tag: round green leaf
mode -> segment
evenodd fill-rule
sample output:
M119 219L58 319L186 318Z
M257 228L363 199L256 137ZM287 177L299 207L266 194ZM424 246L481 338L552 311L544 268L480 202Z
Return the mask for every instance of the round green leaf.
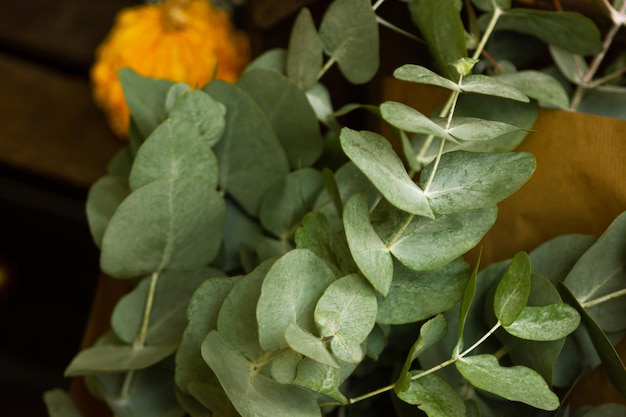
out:
M215 145L214 150L219 160L219 187L228 193L250 214L257 215L261 200L268 188L276 181L286 175L289 169L287 158L271 125L264 113L249 95L240 88L232 84L217 80L207 85L204 90L210 94L213 98L226 106L226 129L220 141Z
M104 236L100 263L104 272L112 276L122 278L133 278L147 275L166 268L175 269L191 269L209 264L216 256L220 246L224 219L224 200L217 192L211 189L205 180L195 177L180 177L176 179L155 181L131 193L120 205L111 219Z
M430 271L414 271L397 262L394 266L394 273L389 292L386 297L378 297L378 313L377 322L383 324L401 324L414 323L428 318L448 310L462 299L467 281L467 264L461 259L457 259L438 269Z
M493 96L500 97L522 102L528 102L530 101L528 97L516 88L492 77L479 74L474 74L463 78L460 87L463 92L469 92Z
M131 189L135 190L142 186L155 181L165 179L173 179L184 176L195 176L205 179L211 188L216 188L218 181L218 160L206 141L202 138L198 129L192 122L184 118L170 118L157 127L138 150L130 175L129 181Z
M441 158L435 175L426 194L433 211L440 214L454 213L466 210L477 209L494 205L510 195L522 186L530 177L534 171L536 166L535 158L532 154L524 152L508 153L479 153L459 151L445 153ZM420 184L424 188L434 168L434 164L429 164L422 173L420 179Z
M269 188L262 201L259 215L261 223L265 229L269 231L277 237L285 240L289 239L302 220L303 216L310 211L323 186L322 176L320 172L311 168L305 168L289 174Z
M294 324L290 323L285 331L285 338L290 347L295 351L316 361L322 364L336 368L339 368L340 366L328 350L325 344L321 338L313 335Z
M512 401L519 401L540 409L549 410L556 410L560 404L559 398L552 392L543 378L533 370L522 366L504 367L500 366L495 356L491 355L477 355L460 359L456 362L456 366L460 373L471 383L478 388L495 394Z
M372 330L376 322L377 310L377 302L375 293L366 281L358 274L352 274L334 281L324 292L315 308L315 321L322 336L330 338L331 348L338 358L346 362L359 362L362 358L360 344L365 340Z
M335 278L334 274L324 261L307 249L297 249L289 252L281 258L274 264L266 275L256 309L260 345L266 350L278 350L288 347L285 337L285 331L290 322L296 324L313 334L315 330L313 318L315 306L320 296Z
M418 271L432 270L443 266L472 249L482 238L495 222L497 213L497 207L493 206L481 209L471 210L441 216L433 220L421 218L414 218L394 241L388 243L391 253L402 263L409 268Z
M405 64L394 71L393 76L398 79L411 82L417 83L434 85L454 91L461 91L457 84L442 76L422 66L411 64Z
M510 325L504 327L507 332L521 339L540 341L554 341L565 337L570 334L578 328L580 323L580 317L576 310L567 304L560 303L543 306L526 306L516 320Z
M262 356L264 352L259 345L259 335L256 320L256 305L261 291L261 287L268 271L272 266L275 260L271 259L262 263L249 274L238 280L224 300L220 309L217 321L217 329L223 339L235 349L249 359L254 360Z
M202 90L193 90L184 94L176 100L170 112L170 118L183 118L187 119L197 127L202 138L208 146L213 146L220 140L225 129L225 107L212 98Z
M419 188L409 176L402 162L389 143L384 137L375 133L364 131L358 132L344 127L341 132L340 140L343 150L354 163L372 182L388 201L402 210L418 215L433 218L433 214L423 190Z
M348 201L344 210L343 217L347 242L355 262L364 276L368 279L374 288L384 296L388 294L393 275L393 262L387 246L376 233L370 221L366 195L362 193L356 193Z
M293 79L298 86L303 90L307 90L317 82L317 77L322 67L323 61L323 48L312 17L311 13L307 8L303 8L296 19L293 26L290 38L286 61L286 71L288 76Z
M380 111L383 118L392 125L400 129L410 132L428 134L454 141L456 140L446 131L445 127L442 127L421 113L409 106L396 102L389 101L381 104Z
M545 42L581 55L594 55L602 51L602 44L600 32L592 20L576 12L554 12L534 9L514 8L501 15L497 24L497 29L512 30L535 36Z
M397 392L398 397L403 401L409 404L416 405L427 414L428 417L466 417L466 409L465 402L454 389L443 379L433 374L429 374L424 377L411 381L410 385L406 391ZM412 375L419 375L420 371L416 371Z
M565 109L569 109L569 98L567 93L560 82L546 73L530 70L498 75L497 79L513 86L529 97L533 98L542 103L554 106L558 108Z
M376 15L369 0L336 0L330 4L323 17L320 28L320 36L324 50L332 59L336 60L340 70L351 83L358 84L367 82L376 74L379 64L379 43L378 24Z
M524 252L519 252L512 260L504 275L497 286L494 298L494 309L496 316L504 326L509 326L518 318L526 306L530 292L531 286L531 268L529 256Z
M317 117L304 91L299 88L294 82L285 76L275 71L259 69L244 72L236 84L245 91L256 103L258 107L265 115L277 137L285 153L291 169L296 169L311 166L320 156L324 148L324 140L320 132Z
M98 247L101 247L104 234L111 218L117 208L125 198L129 195L130 191L127 178L116 176L108 175L101 178L93 184L89 191L86 206L86 213L91 234L94 241Z
M210 278L225 275L220 271L205 266L196 270L182 271L173 270L161 272L156 279L156 285L153 297L153 303L150 313L150 319L146 335L146 343L151 345L166 344L175 344L179 342L187 324L187 308L192 295L201 283ZM151 277L146 277L129 293L120 299L111 316L111 326L117 337L130 345L138 337L144 317L146 301L149 296Z
M202 344L202 351L203 357L216 374L228 396L239 413L243 417L321 417L321 412L313 393L297 386L281 384L264 375L257 364L249 361L228 344L224 340L217 331L211 331Z

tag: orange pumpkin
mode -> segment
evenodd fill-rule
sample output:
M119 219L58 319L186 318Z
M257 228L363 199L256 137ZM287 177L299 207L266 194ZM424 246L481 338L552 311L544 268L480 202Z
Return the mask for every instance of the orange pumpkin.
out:
M96 51L96 61L91 71L94 99L103 110L112 129L120 138L127 138L129 113L118 77L118 70L129 66L141 75L186 83L193 87L203 86L214 78L234 82L250 60L249 40L246 35L234 28L228 13L211 5L208 0L168 0L157 4L146 4L122 9L118 14L113 27L107 37Z

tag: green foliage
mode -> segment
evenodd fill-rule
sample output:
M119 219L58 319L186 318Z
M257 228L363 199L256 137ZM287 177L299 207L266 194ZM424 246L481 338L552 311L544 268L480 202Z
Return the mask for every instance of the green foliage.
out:
M595 53L600 39L588 21L576 15L512 9L509 0L472 1L484 13L482 35L478 25L466 30L461 12L477 24L470 2L410 0L407 9L441 71L410 63L393 71L398 80L444 87L451 95L437 115L425 115L402 103L388 101L379 106L351 104L336 112L322 76L335 64L350 83L366 83L375 76L380 65L377 6L366 0L334 0L323 15L319 27L306 8L296 18L287 49L270 50L253 62L235 85L215 80L197 91L186 85L144 78L127 69L119 73L132 114L130 143L112 160L108 174L92 186L86 207L93 239L101 249L101 268L114 278L131 280L133 288L114 308L111 332L76 356L65 374L87 376L90 386L118 416L314 417L341 414L360 401L376 410L378 396L391 391L395 402L430 416L494 415L502 400L515 416L560 409L560 400L551 386L570 387L584 366L572 358L595 347L598 358L611 367L610 378L621 392L626 392L626 373L611 343L624 329L625 216L620 217L599 240L574 235L554 240L528 254L520 252L513 260L470 272L462 256L478 244L497 219L497 204L520 188L536 169L533 155L513 151L534 123L539 102L565 109L569 99L554 78L537 71L506 72L494 77L480 72L480 55L496 27L521 31L560 46L568 38L575 53ZM342 127L340 115L361 107L371 112L401 140L401 148L369 126ZM51 415L73 415L62 394L48 394ZM568 68L579 59L553 46L559 67ZM570 80L580 82L585 74L568 72ZM581 321L591 342L584 342Z

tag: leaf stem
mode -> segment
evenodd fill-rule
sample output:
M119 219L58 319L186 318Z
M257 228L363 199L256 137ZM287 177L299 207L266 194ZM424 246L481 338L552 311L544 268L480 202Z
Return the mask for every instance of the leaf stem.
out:
M375 12L385 1L386 0L378 0L372 7L372 8Z
M622 296L626 296L626 289L622 289L622 290L617 291L595 299L589 301L581 304L581 306L585 309L587 309L600 304Z
M335 57L331 57L325 64L318 74L317 76L317 80L320 80L331 67L336 63L336 59Z
M147 339L148 331L156 290L159 274L158 270L151 275L149 289L140 330L133 344L133 350L141 350L145 345ZM135 372L131 370L126 373L126 374L118 399L121 401L125 401L129 394L130 389Z
M473 54L472 59L478 59L485 47L487 42L495 28L497 22L504 12L498 7L494 7L494 10L487 27L478 45Z
M592 86L592 80L604 59L618 31L624 23L624 14L626 11L626 1L621 4L619 12L615 11L611 5L605 3L610 12L613 24L606 34L603 43L602 51L596 55L592 61L586 73L580 83L578 84L571 101L570 106L570 111L577 111L587 90ZM620 18L615 17L618 14Z
M443 154L443 152L446 140L445 138L441 138L440 137L441 141L439 148L436 159L435 159L433 168L431 172L425 187L424 189L424 193L428 193L430 187L434 179L440 161Z
M415 35L396 26L381 17L377 15L376 17L379 24L399 34L424 45L425 41Z

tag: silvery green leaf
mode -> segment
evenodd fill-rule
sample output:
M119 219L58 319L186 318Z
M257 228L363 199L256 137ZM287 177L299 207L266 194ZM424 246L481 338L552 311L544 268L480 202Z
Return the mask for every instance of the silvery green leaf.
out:
M376 322L377 310L377 302L375 293L371 286L358 274L353 274L341 278L331 283L321 296L315 308L314 318L321 335L325 338L330 338L330 348L341 361L352 363L359 362L362 358L360 344L365 340L372 330ZM359 352L358 355L352 352Z
M172 376L172 361L166 360L148 368L134 371L132 377L130 389L126 388L126 395L120 396L125 390L124 385L127 377L127 373L110 373L86 376L87 386L92 387L96 386L98 395L105 400L114 416L154 416L183 417L185 412L178 403L175 393L175 388Z
M541 275L549 280L554 284L563 281L572 268L585 251L598 239L594 236L575 234L570 234L556 237L544 243L533 250L529 255L531 262L533 273Z
M393 76L397 79L417 83L434 85L454 91L461 91L457 84L446 78L422 66L411 64L405 64L394 71Z
M293 323L289 323L285 331L285 339L291 348L295 351L311 359L324 365L330 366L338 369L340 366L328 350L322 338L315 336Z
M412 383L410 369L413 362L424 350L439 342L447 334L447 321L443 315L438 315L429 320L421 326L419 337L410 349L408 356L400 373L400 376L395 384L394 390L398 395L409 390ZM405 399L402 400L411 403Z
M411 381L409 387L405 390L397 392L398 397L409 404L417 405L419 409L425 412L428 417L466 417L466 409L465 402L454 389L443 379L434 374L430 374L423 377ZM413 371L410 376L419 376L420 371Z
M237 281L223 301L218 315L216 328L225 342L231 345L240 353L252 360L256 359L262 356L264 352L259 343L259 334L256 319L256 307L264 280L269 270L274 264L274 260L270 259L262 263L251 272Z
M336 60L342 74L353 84L361 84L370 80L378 70L379 64L379 39L377 18L369 0L334 0L326 10L321 22L319 33L325 54Z
M411 17L425 40L443 75L452 80L458 80L459 75L452 65L460 59L467 56L464 25L454 0L441 0L437 1L423 0L415 0L408 4Z
M623 315L626 310L626 298L622 297L609 298L599 304L597 301L622 290L626 287L626 242L624 238L626 231L626 212L615 219L600 238L580 257L567 276L564 282L582 306L590 305L586 308L588 314L606 331L617 331L625 329Z
M217 80L210 83L204 89L213 98L226 106L226 129L221 139L214 147L219 163L219 187L228 193L250 214L257 215L261 199L270 186L289 171L288 160L278 138L265 114L248 93L237 86L226 82Z
M481 251L478 260L468 280L464 290L463 295L459 309L458 332L457 341L452 354L454 358L458 357L464 349L464 339L466 322L476 294L478 273L480 263L480 259L482 255L482 249Z
M503 327L507 332L521 339L539 341L555 341L567 336L577 329L580 323L580 317L575 309L566 304L561 303L544 306L526 306L521 313L513 323Z
M459 258L440 268L429 271L414 271L397 262L394 266L393 276L387 297L378 296L378 313L377 322L383 324L405 324L421 321L452 308L462 297L467 281L467 264Z
M311 333L316 332L313 317L316 303L324 291L335 279L335 275L323 260L307 249L297 249L289 252L275 262L268 272L263 282L261 294L258 301L256 314L258 323L260 345L266 350L278 350L288 347L284 334L289 323L294 323Z
M288 240L292 235L306 213L310 212L317 197L323 186L322 173L312 168L304 168L297 171L292 172L282 179L278 181L269 188L262 200L259 217L264 228L278 238Z
M312 17L311 13L308 8L303 8L298 15L293 25L289 41L289 46L286 61L286 71L288 76L293 79L302 90L306 90L315 84L323 63L323 48Z
M460 84L461 90L466 93L469 92L493 96L500 97L522 102L528 102L530 101L528 97L516 88L492 77L479 74L475 74L464 77Z
M340 136L342 148L347 155L370 180L383 195L393 204L402 210L418 215L433 218L434 216L424 193L409 176L404 167L402 162L389 143L384 137L375 133L364 131L358 132L344 127Z
M410 132L419 133L430 134L434 136L444 138L448 140L455 141L455 140L446 129L433 121L418 111L404 104L396 102L389 101L380 105L381 116L390 124L402 130Z
M514 8L501 15L496 26L498 30L511 30L535 36L545 42L582 55L594 55L602 51L602 44L600 32L592 20L576 12L555 12L535 9L519 8Z
M338 123L335 117L331 96L327 88L322 83L316 83L306 90L307 98L318 119L325 125L330 128L338 130Z
M94 241L98 247L101 247L104 234L111 218L117 208L125 198L129 195L130 191L127 178L118 176L106 175L95 182L89 190L86 205L86 214L91 234Z
M339 388L342 384L347 376L355 369L354 365L342 363L342 369L337 369L320 363L304 357L299 363L297 369L297 375L293 383L329 397L337 401L341 404L347 404L348 400Z
M543 410L556 410L560 404L559 398L552 392L543 378L537 373L531 369L523 366L502 367L494 355L477 355L459 359L456 363L457 369L468 381L478 388L497 395L511 401L519 401Z
M285 76L275 71L259 69L244 72L236 84L253 99L258 107L265 115L284 150L291 169L295 169L310 166L318 159L324 149L324 140L320 132L316 114L310 104L305 92L299 88L294 82ZM257 155L256 165L263 155ZM246 167L247 171L251 167Z
M174 104L169 114L171 119L184 118L189 120L197 127L202 138L209 146L213 146L220 140L225 129L225 109L223 105L212 98L202 90L193 90L181 96Z
M485 141L494 139L508 133L519 130L519 128L510 124L501 122L487 120L478 118L462 117L454 117L450 122L448 127L448 118L432 118L431 120L447 132L456 139L464 141Z
M313 211L305 216L302 222L302 226L297 230L295 238L298 249L309 249L326 262L333 271L337 277L351 274L358 271L357 267L350 252L344 232L335 232L331 227L323 213Z
M535 158L532 154L524 152L506 153L478 153L457 151L447 153L442 156L435 175L426 193L430 205L435 213L442 214L454 213L459 211L482 208L494 205L507 197L522 186L530 177L534 171L536 166ZM424 190L434 168L434 163L427 166L421 174L419 184Z
M129 67L119 69L119 77L126 102L130 111L138 132L141 138L147 138L151 133L160 123L166 119L167 115L165 107L165 103L168 91L174 85L173 81L157 79L142 76Z
M355 262L361 272L370 282L374 288L384 296L388 294L393 275L393 262L387 246L376 233L370 221L366 195L362 192L353 195L348 201L344 209L343 217L347 242Z
M149 345L142 346L138 348L132 345L120 344L107 344L98 345L82 350L71 362L65 371L65 377L84 375L91 375L103 373L123 372L131 370L145 369L161 361L175 352L177 344Z
M218 161L206 139L202 137L196 124L189 120L182 118L170 118L159 125L145 141L139 149L135 158L129 179L130 186L133 191L145 185L158 180L178 178L184 176L196 176L205 179L211 189L216 189L218 182Z
M164 271L156 277L156 284L153 296L153 304L150 314L150 321L144 336L148 345L175 344L179 342L187 324L187 307L193 293L205 280L224 275L221 271L206 267L202 267L197 269L181 271L172 270ZM111 326L117 337L130 345L136 340L140 333L145 310L146 301L149 296L152 277L146 277L130 292L123 296L115 307L111 316Z
M569 99L568 94L560 82L553 77L543 72L528 70L511 73L498 75L497 79L513 86L529 97L537 100L543 104L547 104L562 109L569 109Z
M282 74L286 74L286 67L287 51L283 48L273 48L262 53L251 62L247 67L245 71L251 71L257 69L263 69L275 71Z
M577 300L574 294L565 283L559 283L559 291L564 301L574 307L579 313L591 340L598 354L601 359L609 379L614 387L622 396L626 396L626 368L621 358L607 335L594 319Z
M626 120L626 112L624 108L626 104L626 88L618 85L613 86L609 85L603 85L586 92L580 104L577 109L579 112L592 114L619 119Z
M281 384L262 374L257 364L248 360L224 340L217 331L211 331L201 346L203 357L217 376L233 404L242 417L321 417L321 413L314 394L297 386Z
M184 393L189 394L192 386L215 386L219 385L216 377L202 358L200 348L202 342L208 332L217 328L217 322L219 311L224 300L238 278L226 277L210 278L199 286L190 300L187 311L188 324L184 332L176 353L175 381L178 388Z
M549 45L549 49L551 56L559 70L565 78L573 83L578 84L582 82L585 75L588 71L588 65L585 59L581 56L554 45Z
M530 292L531 286L531 267L528 255L524 252L520 252L515 255L502 278L497 286L494 298L494 311L497 317L503 326L509 326L518 318L526 306Z
M82 417L82 414L72 399L72 397L64 390L56 388L56 389L49 390L44 393L43 398L46 405L47 412L50 417Z
M197 177L180 177L175 179L155 181L134 191L120 205L110 220L103 239L100 263L103 271L114 277L125 278L133 278L147 275L165 268L176 269L191 269L208 264L215 258L221 245L225 208L224 200L217 191L212 190L206 181Z
M165 103L165 111L169 114L176 101L186 93L192 91L190 86L184 82L178 82L170 87L167 93Z
M464 254L476 245L495 222L497 211L496 206L443 215L433 220L421 218L414 218L403 232L394 240L386 243L392 254L402 263L409 268L418 271L435 269L443 266L460 256Z

